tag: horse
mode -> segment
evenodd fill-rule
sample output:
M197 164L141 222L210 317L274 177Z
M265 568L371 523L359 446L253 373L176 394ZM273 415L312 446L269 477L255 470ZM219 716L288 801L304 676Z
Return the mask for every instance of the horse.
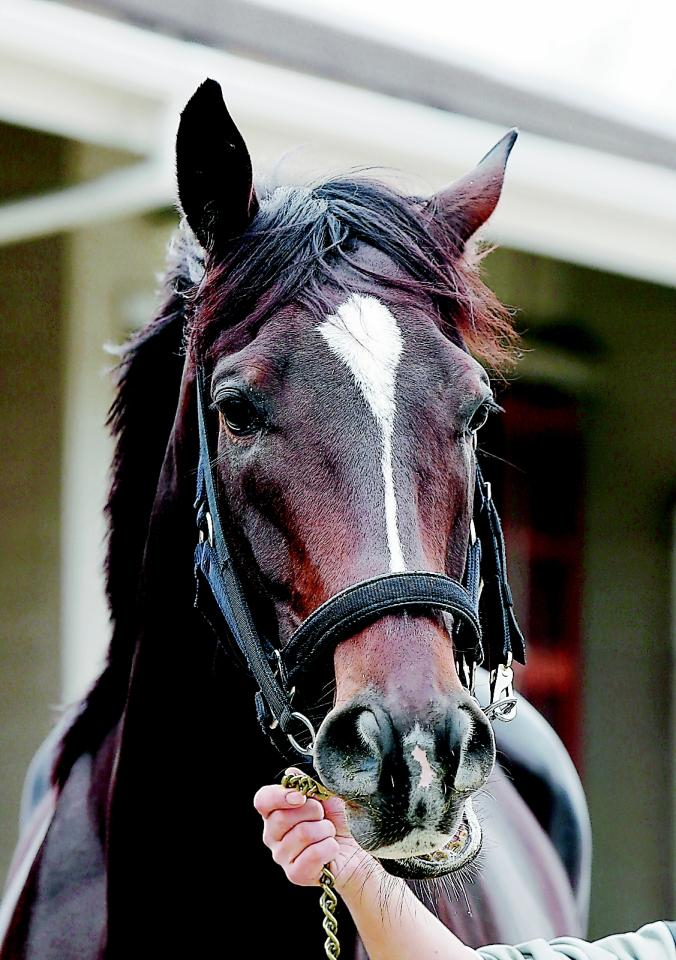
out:
M469 945L582 932L588 887L587 812L571 762L545 722L523 701L516 721L495 735L489 716L512 716L511 661L524 653L509 594L499 520L477 462L477 434L487 417L499 412L489 375L512 361L517 345L509 313L480 279L476 235L497 205L515 132L508 133L467 176L431 197L407 196L361 172L301 185L254 182L250 155L214 80L200 85L181 115L175 151L181 224L170 249L163 303L156 316L122 350L109 422L116 441L109 496L106 580L113 632L104 671L36 760L32 809L6 892L0 960L116 960L120 958L255 955L322 944L314 892L291 887L263 848L252 798L259 785L278 778L289 761L310 763L327 786L345 798L354 836L391 871L408 879ZM347 915L339 918L344 956L365 956ZM490 670L492 708L481 708L475 682L480 661Z

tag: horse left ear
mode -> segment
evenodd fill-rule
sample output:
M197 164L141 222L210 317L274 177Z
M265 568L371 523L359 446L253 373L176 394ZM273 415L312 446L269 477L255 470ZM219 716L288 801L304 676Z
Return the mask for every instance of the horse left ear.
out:
M225 106L220 85L210 78L201 84L182 111L176 140L176 160L178 192L180 203L189 225L204 249L211 252L224 242L244 232L259 208L253 184L252 164L245 142Z
M470 238L488 219L493 212L499 200L503 184L507 160L518 135L518 131L514 129L506 134L484 157L472 171L432 198L433 222L443 220L444 233L450 232L461 251Z

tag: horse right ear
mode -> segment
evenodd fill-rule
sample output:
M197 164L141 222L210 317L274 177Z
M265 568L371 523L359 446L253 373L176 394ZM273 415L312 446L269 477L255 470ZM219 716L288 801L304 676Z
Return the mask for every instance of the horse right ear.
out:
M178 193L181 207L189 225L205 251L213 252L226 242L245 231L259 207L253 184L252 164L245 142L225 106L220 85L212 79L207 79L199 87L188 102L181 114L176 143L176 162Z
M490 217L498 203L502 189L507 161L518 134L517 129L512 129L488 152L473 170L447 188L434 196L434 220L441 220L442 229L445 235L453 237L456 246L462 251L469 240Z

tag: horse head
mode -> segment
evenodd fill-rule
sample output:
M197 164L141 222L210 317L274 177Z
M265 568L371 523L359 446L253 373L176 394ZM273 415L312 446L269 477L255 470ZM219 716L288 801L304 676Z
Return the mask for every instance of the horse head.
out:
M277 652L282 673L286 648L300 649L297 630L330 606L336 642L323 644L310 665L293 663L292 714L319 726L311 757L325 785L346 799L350 827L359 843L404 876L438 875L459 868L477 855L481 833L470 800L489 778L495 759L494 736L463 668L481 657L478 624L464 660L458 641L471 615L449 602L413 601L414 573L450 591L466 583L476 485L476 434L497 406L481 356L494 365L505 358L514 340L506 313L479 279L472 238L497 206L514 131L501 140L469 175L431 198L408 197L362 176L334 179L303 187L273 186L256 192L248 150L224 105L217 83L206 81L182 113L177 142L177 176L193 282L189 296L188 357L203 392L203 424L219 517L245 606L268 651ZM390 597L367 616L349 606L350 589L363 584L362 608L373 588L410 591L399 604ZM264 713L262 720L273 728L280 718ZM346 607L335 614L337 596Z

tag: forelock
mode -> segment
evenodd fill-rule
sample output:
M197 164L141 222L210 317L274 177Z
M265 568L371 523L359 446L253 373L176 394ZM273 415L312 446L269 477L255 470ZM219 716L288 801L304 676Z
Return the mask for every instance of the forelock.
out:
M188 340L198 355L205 355L222 331L245 323L257 328L274 312L290 304L300 304L318 315L326 312L332 292L344 285L346 275L354 276L355 269L371 286L381 288L385 296L423 299L434 306L435 320L450 339L468 344L479 357L496 366L512 352L514 337L509 316L479 279L477 265L458 250L452 222L446 231L431 230L428 202L422 198L402 195L380 182L361 175L333 178L307 185L273 184L260 188L259 209L248 229L217 254L206 257L197 243L184 235L175 250L183 260L182 278L191 307ZM373 276L353 254L359 245L366 245L385 255L395 268L391 275Z

